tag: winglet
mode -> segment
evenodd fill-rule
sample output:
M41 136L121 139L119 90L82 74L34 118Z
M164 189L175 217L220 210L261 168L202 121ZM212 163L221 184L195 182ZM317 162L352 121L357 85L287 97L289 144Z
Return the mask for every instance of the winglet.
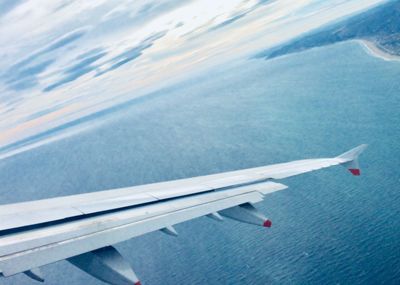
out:
M347 168L353 175L358 176L361 174L358 160L358 156L367 148L367 144L363 144L346 152L336 157L337 158L343 161L340 163Z

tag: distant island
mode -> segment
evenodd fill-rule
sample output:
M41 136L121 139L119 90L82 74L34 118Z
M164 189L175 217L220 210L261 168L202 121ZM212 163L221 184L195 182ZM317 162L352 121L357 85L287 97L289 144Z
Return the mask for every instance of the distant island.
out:
M360 40L364 47L373 55L386 60L400 60L400 1L389 1L389 2L371 9L360 14L344 19L337 23L319 28L288 42L262 52L256 55L256 58L261 58L270 59L287 54L303 51L314 47L318 47L349 40Z

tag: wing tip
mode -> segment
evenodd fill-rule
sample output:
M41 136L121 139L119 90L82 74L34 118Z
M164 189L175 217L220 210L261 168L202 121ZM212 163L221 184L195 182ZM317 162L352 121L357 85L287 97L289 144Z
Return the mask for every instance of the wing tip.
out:
M359 168L358 156L367 148L367 144L362 144L358 146L336 157L336 158L340 159L340 164L341 164L346 167L353 176L359 176L361 175L360 166Z
M369 146L366 144L362 144L358 146L336 157L342 159L346 161L351 161L357 159L357 157Z
M348 170L350 171L352 175L356 176L360 176L361 174L361 173L360 169L356 168L349 168Z

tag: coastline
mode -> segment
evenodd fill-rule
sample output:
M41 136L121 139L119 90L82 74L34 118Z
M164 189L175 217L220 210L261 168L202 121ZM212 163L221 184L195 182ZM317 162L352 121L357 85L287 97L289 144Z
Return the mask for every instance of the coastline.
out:
M368 40L362 39L358 39L357 42L364 48L366 52L372 56L379 58L386 61L400 61L400 56L390 54L386 52L381 49L374 43Z

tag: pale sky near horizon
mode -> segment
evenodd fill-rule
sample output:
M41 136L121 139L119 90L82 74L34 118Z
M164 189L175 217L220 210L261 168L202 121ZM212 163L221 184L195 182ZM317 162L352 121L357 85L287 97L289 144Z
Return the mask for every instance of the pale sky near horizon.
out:
M381 0L333 0L329 1L313 0L288 1L234 0L221 1L205 0L182 1L168 0L119 1L117 5L112 1L71 1L67 0L53 1L4 1L0 1L0 149L67 123L142 95L227 61L244 58L255 52L275 45L345 16L362 11L385 1ZM0 158L11 155L12 153L3 153ZM47 138L38 144L52 140Z

